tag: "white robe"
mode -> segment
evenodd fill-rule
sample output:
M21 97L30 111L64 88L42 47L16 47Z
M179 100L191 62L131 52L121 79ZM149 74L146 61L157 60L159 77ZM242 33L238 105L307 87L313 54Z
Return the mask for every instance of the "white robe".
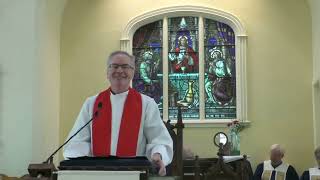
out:
M154 153L160 153L164 164L167 165L172 161L173 153L173 143L171 137L161 119L158 107L155 101L151 98L142 94L142 117L138 139L136 156L146 156L149 160ZM92 153L91 135L92 123L86 127L68 143L65 145L63 156L66 158L71 158L85 156L93 156ZM118 138L121 120L125 101L129 92L127 91L119 94L111 94L112 114L111 150L110 153L114 156L116 155ZM70 137L87 122L91 119L94 105L97 95L88 98L83 105L76 121L68 137Z
M272 160L267 160L269 161L264 161L264 169L261 180L262 179L263 180L267 179L267 180L271 179L272 173L272 171L274 171L276 172L275 176L275 180L285 180L286 178L286 174L289 167L289 165L284 163L275 168L272 166L271 161Z
M309 176L310 180L318 180L316 179L320 178L320 171L318 167L314 167L316 168L310 168L309 171Z

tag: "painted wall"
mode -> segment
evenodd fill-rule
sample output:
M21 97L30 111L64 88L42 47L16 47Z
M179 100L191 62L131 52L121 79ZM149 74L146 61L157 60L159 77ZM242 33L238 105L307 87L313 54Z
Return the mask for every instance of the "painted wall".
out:
M1 51L0 56L0 162L0 172L12 176L20 176L27 173L27 168L29 163L40 163L46 159L57 146L59 142L59 115L60 63L60 24L65 0L52 1L48 0L31 0L27 1L13 0L2 0L0 3L0 47Z
M174 5L195 5L221 9L236 15L244 24L247 30L248 40L247 78L248 90L248 119L252 125L241 133L241 151L251 156L252 165L254 166L268 157L269 146L274 143L283 144L287 150L285 160L295 166L299 172L313 165L313 159L312 155L313 145L312 91L311 87L312 75L312 59L311 18L307 3L303 0L241 0L232 2L225 0L216 1L212 0L155 1L141 0L137 1L119 0L69 0L64 13L61 34L61 74L60 123L61 143L65 138L71 128L85 98L95 94L107 87L105 72L106 57L111 52L120 48L119 42L121 33L130 19L151 10ZM221 128L186 128L185 133L185 144L191 147L201 157L211 157L215 155L216 151L211 142L212 137L215 132L227 129Z
M310 9L312 17L312 32L313 60L313 96L314 124L315 133L314 131L315 141L314 140L315 146L319 146L320 144L320 110L319 112L320 104L320 73L320 42L320 34L319 36L320 28L320 11L319 13L320 5L320 1L316 0L309 0Z

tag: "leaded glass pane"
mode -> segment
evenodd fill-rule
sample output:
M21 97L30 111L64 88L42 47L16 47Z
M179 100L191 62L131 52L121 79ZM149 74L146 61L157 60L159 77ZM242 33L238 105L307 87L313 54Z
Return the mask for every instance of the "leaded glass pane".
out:
M168 66L169 74L169 84L168 86L169 90L168 94L169 94L168 100L169 104L169 119L176 119L177 115L177 106L179 105L184 107L183 118L184 120L193 119L199 119L199 75L198 32L198 17L175 17L168 19L168 45L169 55L168 53L169 67Z
M163 109L163 101L162 97L163 95L163 91L162 66L162 21L156 21L158 22L151 23L141 27L135 32L133 39L133 54L136 58L136 66L135 75L132 84L134 88L140 92L153 98L157 103L162 115Z
M236 118L236 84L235 51L235 38L233 30L228 25L209 19L205 19L205 35L204 39L205 49L204 47L205 53L205 119L221 119Z

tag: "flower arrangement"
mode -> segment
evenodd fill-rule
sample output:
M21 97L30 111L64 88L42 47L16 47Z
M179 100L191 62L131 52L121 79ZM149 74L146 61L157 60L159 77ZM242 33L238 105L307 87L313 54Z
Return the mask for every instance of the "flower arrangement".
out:
M242 123L238 120L234 120L229 123L228 122L229 133L229 137L231 142L231 146L230 153L232 155L240 155L240 139L239 132L243 130L245 127L243 123Z
M244 124L243 124L238 120L234 120L226 125L228 126L228 127L231 132L235 132L237 134L245 128Z

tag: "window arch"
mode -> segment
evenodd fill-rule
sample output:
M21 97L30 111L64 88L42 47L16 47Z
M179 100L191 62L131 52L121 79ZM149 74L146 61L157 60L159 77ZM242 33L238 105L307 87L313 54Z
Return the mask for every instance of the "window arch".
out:
M153 97L158 104L164 119L176 119L177 103L185 107L183 115L185 122L208 123L221 123L228 122L232 119L238 119L242 121L247 121L245 68L246 46L246 37L244 29L238 19L234 16L223 11L196 6L190 6L178 7L165 8L149 12L135 18L129 22L122 35L121 42L121 49L135 55L137 59L135 77L132 84L135 88L144 93Z

